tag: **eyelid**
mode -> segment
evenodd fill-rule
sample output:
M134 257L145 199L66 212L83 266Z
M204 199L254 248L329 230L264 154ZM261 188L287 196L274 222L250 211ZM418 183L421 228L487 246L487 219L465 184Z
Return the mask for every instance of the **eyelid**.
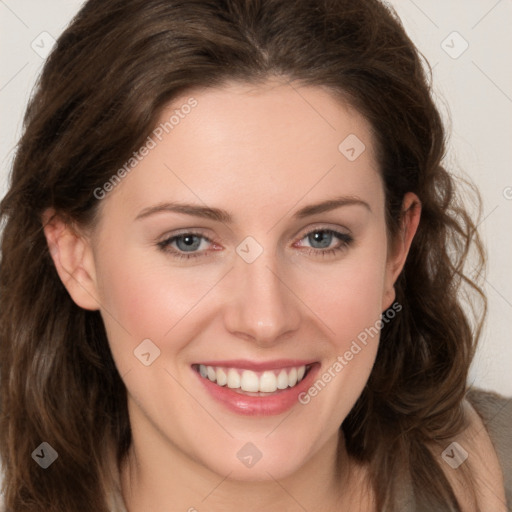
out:
M206 235L204 231L200 228L185 228L171 233L167 233L163 235L157 239L157 244L169 241L169 240L177 238L181 236L188 235L194 235L203 238L208 241L212 243L219 243L217 238Z
M297 236L299 240L303 238L312 232L321 231L325 231L340 232L341 230L345 230L342 234L352 236L351 230L344 226L335 226L331 224L325 224L319 223L321 224L314 224L305 228L299 232Z

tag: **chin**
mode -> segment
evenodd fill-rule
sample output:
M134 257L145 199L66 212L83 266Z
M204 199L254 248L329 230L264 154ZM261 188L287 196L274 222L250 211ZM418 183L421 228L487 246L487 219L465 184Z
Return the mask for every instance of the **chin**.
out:
M224 477L229 474L228 479L243 482L258 482L285 479L300 470L307 461L307 455L312 449L311 440L304 440L301 444L291 433L288 437L290 443L282 442L282 438L271 440L267 439L262 435L253 441L237 440L230 442L228 446L224 444L219 444L216 450L208 450L208 458L202 457L200 463L212 471Z

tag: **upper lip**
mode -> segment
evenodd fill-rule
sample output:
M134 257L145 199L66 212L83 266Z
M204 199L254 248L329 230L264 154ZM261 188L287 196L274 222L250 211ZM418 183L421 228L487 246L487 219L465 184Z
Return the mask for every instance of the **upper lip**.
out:
M315 363L317 361L311 360L287 359L281 359L269 361L255 361L239 359L235 360L202 361L195 364L199 365L200 364L205 366L234 368L251 370L256 371L261 371L286 368L291 367L297 367L310 365Z

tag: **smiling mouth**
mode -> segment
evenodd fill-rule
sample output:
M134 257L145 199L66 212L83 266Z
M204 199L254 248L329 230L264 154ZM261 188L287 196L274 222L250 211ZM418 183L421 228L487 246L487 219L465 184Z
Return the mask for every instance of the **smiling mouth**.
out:
M202 378L206 379L220 387L226 387L237 393L252 396L267 396L281 392L294 387L303 380L310 370L312 365L295 366L279 369L275 369L258 372L246 369L201 365L203 364L196 364L191 366Z

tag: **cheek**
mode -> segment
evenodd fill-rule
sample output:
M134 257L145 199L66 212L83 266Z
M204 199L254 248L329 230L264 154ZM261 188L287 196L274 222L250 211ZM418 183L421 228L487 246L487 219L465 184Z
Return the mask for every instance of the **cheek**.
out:
M341 349L366 328L373 325L380 318L385 276L385 244L374 243L365 248L355 251L338 263L323 267L317 266L314 272L302 272L298 282L298 289L303 290L301 295L316 315L328 327L326 334Z
M133 351L144 339L150 339L157 347L163 348L163 339L173 338L172 349L177 352L181 347L179 337L173 337L171 333L180 331L184 319L189 319L197 305L213 286L218 279L214 272L205 273L183 268L179 269L165 264L165 259L149 258L137 252L123 251L123 258L105 256L99 266L101 285L99 296L102 308L102 314L115 360L119 365L128 367L133 364Z
M376 246L371 251L358 253L357 257L349 258L339 265L330 269L329 285L319 285L318 279L324 276L316 274L316 279L309 277L308 289L317 291L309 294L307 300L308 304L315 304L314 312L326 327L322 330L325 334L323 346L324 359L322 368L315 381L302 397L301 402L317 420L321 425L328 425L333 429L338 428L349 413L363 390L371 373L379 345L382 312L381 308L385 270L385 251Z
M366 248L362 247L356 252L335 264L315 267L315 272L298 271L297 284L303 292L300 297L313 312L315 325L321 328L322 338L315 348L322 361L322 365L311 385L299 398L301 414L314 419L315 427L307 425L312 439L318 439L317 446L324 442L328 436L337 431L353 407L368 381L375 359L379 343L382 294L385 264L385 246L376 243Z

